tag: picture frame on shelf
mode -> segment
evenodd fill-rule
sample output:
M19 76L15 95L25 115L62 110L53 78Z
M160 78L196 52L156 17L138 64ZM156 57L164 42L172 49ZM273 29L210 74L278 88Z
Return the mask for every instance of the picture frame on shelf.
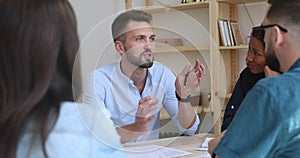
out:
M244 45L244 44L241 33L239 24L236 22L231 22L231 27L234 38L235 43L237 46L240 45Z

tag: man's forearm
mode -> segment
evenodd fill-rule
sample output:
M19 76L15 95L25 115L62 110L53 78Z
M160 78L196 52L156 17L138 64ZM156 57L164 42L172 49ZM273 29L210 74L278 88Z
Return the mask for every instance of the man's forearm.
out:
M196 115L194 109L191 105L190 102L179 102L178 112L178 116L179 122L183 128L187 129L191 127L192 127L196 120Z
M135 131L135 124L131 124L129 125L128 125L121 127L116 128L118 133L119 134L121 138L121 142L122 144L130 141L144 134L144 132L139 132Z

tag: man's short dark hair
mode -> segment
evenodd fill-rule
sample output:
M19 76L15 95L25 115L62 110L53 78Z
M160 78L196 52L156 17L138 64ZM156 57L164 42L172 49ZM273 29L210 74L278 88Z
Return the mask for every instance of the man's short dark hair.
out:
M276 23L279 21L288 25L290 24L295 25L295 24L299 24L300 20L300 1L298 0L268 0L268 3L272 5L271 6L266 17L266 18L274 23Z
M152 20L152 16L149 14L143 11L139 10L129 10L131 11L127 11L121 14L113 21L112 26L112 34L114 42L117 40L124 42L125 39L123 39L126 32L125 31L126 28L129 21L146 22L150 24Z

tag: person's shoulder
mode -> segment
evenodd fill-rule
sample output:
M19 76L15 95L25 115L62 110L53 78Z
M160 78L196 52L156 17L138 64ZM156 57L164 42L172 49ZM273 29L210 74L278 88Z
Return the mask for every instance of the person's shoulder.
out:
M153 66L151 67L156 68L163 68L164 70L164 68L168 69L168 67L167 67L161 63L156 61L154 61L153 64Z
M243 69L240 74L239 79L242 80L246 80L250 77L251 73L250 69L247 67Z
M256 85L262 88L266 91L268 91L275 94L275 93L279 94L280 93L286 92L287 89L293 89L300 88L300 86L298 86L300 81L300 70L298 73L292 72L287 72L277 76L262 78L264 79L259 80L257 84Z
M70 102L61 103L60 113L57 121L52 131L51 131L49 139L47 140L47 144L55 144L55 146L48 147L52 153L56 153L50 155L68 155L68 151L74 150L72 145L77 144L81 150L73 152L70 157L81 157L88 154L92 155L91 157L100 157L106 155L104 154L111 155L115 154L118 155L122 155L122 153L117 153L121 146L117 133L111 122L107 121L108 119L102 114L100 109L98 109L99 107L87 104L82 103ZM105 152L103 151L99 152L98 148L104 148ZM60 150L63 146L64 150ZM107 133L104 136L103 133ZM98 131L102 131L101 133Z
M82 119L86 116L84 115L93 114L98 110L99 112L99 107L84 103L76 102L62 102L60 106L60 112L58 121L57 125L62 126L69 126L72 128L82 128L79 126L79 123L75 123L77 124L76 126L74 122L77 121L82 123ZM104 117L106 115L102 115L102 110L98 117ZM100 120L104 120L105 119L101 118ZM111 121L110 123L112 123ZM71 126L70 124L71 122Z
M156 75L160 74L159 75L167 74L170 75L174 75L174 74L171 70L171 69L164 65L158 62L154 62L152 67L147 70L151 71L149 72Z
M89 76L93 78L93 77L97 78L101 77L100 78L104 79L108 77L109 79L111 75L115 70L116 72L116 69L118 65L118 63L113 63L111 64L107 64L100 67L96 69L89 74Z
M59 117L54 129L53 132L61 131L64 130L69 132L70 133L79 132L87 134L90 133L97 139L101 139L101 140L105 141L114 146L118 146L119 144L119 138L113 125L113 123L110 119L106 117L101 108L100 108L96 105L87 104L83 103L69 102L65 102L61 104L61 108ZM110 134L103 137L102 133L97 133L101 130L105 133L110 133ZM95 122L97 122L97 125L95 125Z
M58 129L67 127L71 129L77 129L82 128L81 124L79 124L80 120L78 117L77 108L78 104L82 104L81 103L69 102L62 102L60 106L60 112L59 117L56 124L55 128L57 128ZM75 123L76 122L78 123Z
M112 64L107 64L102 66L98 68L93 71L94 73L109 72L110 72L114 69L115 69L118 64L119 63L110 63Z
M240 74L243 75L241 74L246 74L251 73L250 69L247 67L245 67Z
M159 62L154 61L153 66L149 69L154 70L160 70L167 71L165 70L170 71L170 68L169 68L161 63Z
M240 79L243 83L244 84L249 85L251 87L259 80L263 78L265 78L265 76L264 72L262 72L255 74L251 72L251 71L247 66L240 74L239 80Z
M246 67L247 68L244 68L240 74L241 77L245 77L256 78L264 78L265 77L264 72L262 72L255 74L251 72L250 68Z

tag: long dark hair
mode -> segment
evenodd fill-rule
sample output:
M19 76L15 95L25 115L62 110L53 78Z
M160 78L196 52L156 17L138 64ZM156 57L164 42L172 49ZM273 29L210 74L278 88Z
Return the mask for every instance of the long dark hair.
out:
M45 143L50 132L57 120L60 109L60 103L64 101L74 101L72 90L72 72L79 45L77 32L76 19L72 8L67 0L1 0L0 3L0 157L11 158L16 157L16 153L19 141L28 125L29 121L33 123L36 134L36 139L40 140L43 146L43 151L46 158L47 156ZM77 89L79 89L80 80L76 80Z

